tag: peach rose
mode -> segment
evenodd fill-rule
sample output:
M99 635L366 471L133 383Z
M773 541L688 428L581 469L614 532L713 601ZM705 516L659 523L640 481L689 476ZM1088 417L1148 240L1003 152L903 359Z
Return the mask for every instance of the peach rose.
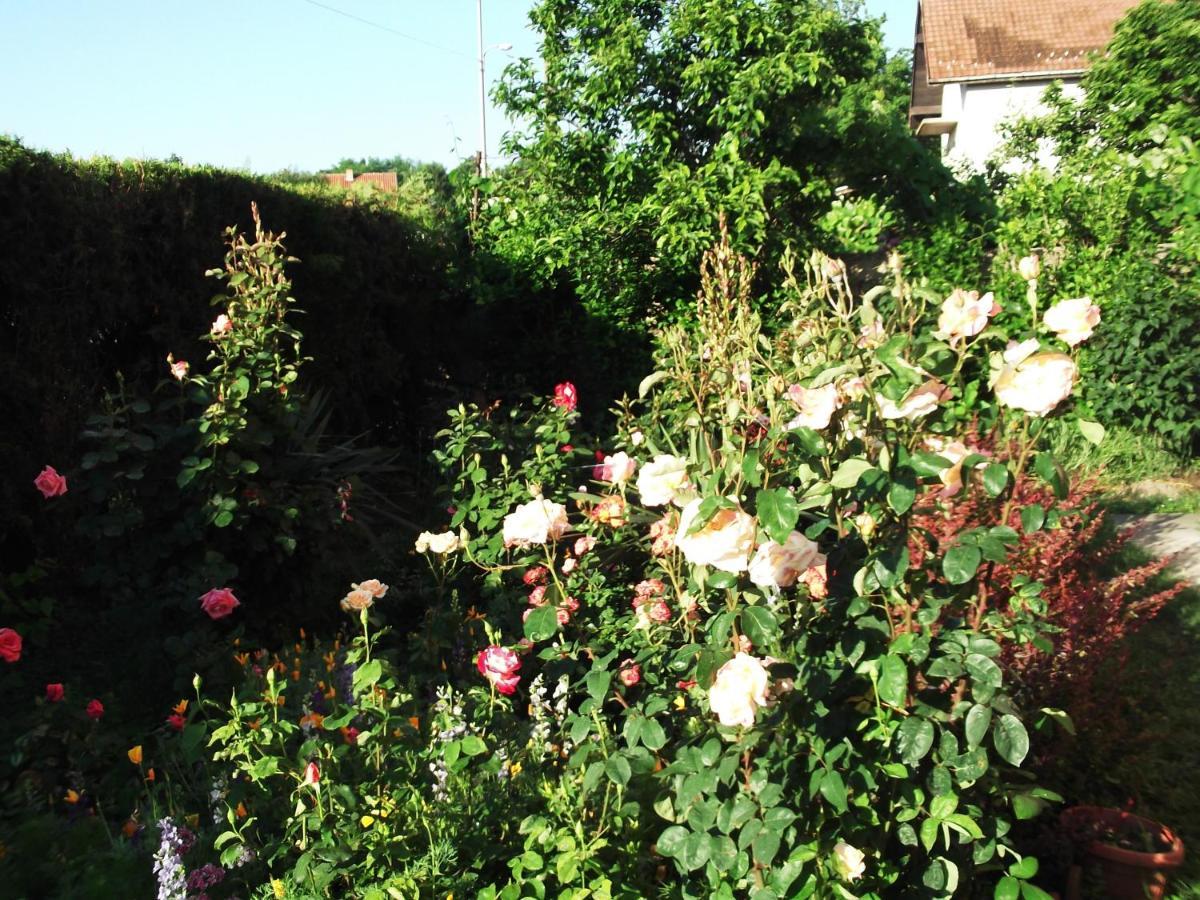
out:
M1001 308L990 292L980 296L977 291L965 291L956 288L942 305L938 321L938 329L933 333L935 337L949 341L952 345L980 333L986 326L989 318L996 315Z
M787 389L788 396L800 413L786 424L789 430L801 427L806 427L816 430L827 428L835 411L840 407L841 403L836 385L831 383L819 388L807 389L799 385L793 385Z
M505 546L526 547L537 544L543 544L561 538L568 528L567 513L564 506L539 498L519 506L503 520L503 537Z
M686 460L666 454L655 455L653 461L643 466L638 476L636 485L643 505L648 507L661 506L671 502L679 505L683 495L690 487L687 474L687 465Z
M219 337L229 334L232 330L233 324L230 318L225 314L220 314L211 325L210 332L213 336Z
M363 582L352 585L352 589L367 591L376 599L381 599L387 592L390 587L376 579L368 579Z
M755 519L737 507L719 509L706 524L693 534L689 532L699 513L702 500L697 499L690 502L681 512L680 523L674 542L688 561L696 565L710 565L718 569L733 573L745 571L748 566L750 554L754 548L756 526Z
M1100 309L1087 297L1062 300L1049 308L1043 315L1043 324L1056 333L1059 338L1073 347L1086 340L1091 336L1095 327L1100 321Z
M822 599L828 596L828 577L826 563L826 557L820 553L817 558L811 566L798 576L798 582L807 586L811 599Z
M909 393L899 405L880 394L875 395L882 417L889 420L905 419L912 420L925 416L934 411L942 401L949 397L949 391L944 385L935 379L931 379Z
M749 567L749 576L752 582L760 587L788 588L795 584L800 574L809 568L820 554L818 545L797 531L792 531L784 544L768 541L760 545Z
M957 494L963 487L962 466L963 461L967 456L980 451L968 447L961 441L947 441L934 437L926 439L925 444L926 449L946 459L951 462L951 466L939 472L939 477L944 486L940 493L941 497L948 498Z
M231 614L236 607L241 605L230 589L226 588L217 589L213 588L200 598L202 610L214 620L226 617Z
M36 488L41 492L46 499L63 495L67 492L67 479L61 475L51 466L47 465L35 479L34 483Z
M352 589L340 602L340 608L346 612L359 612L369 608L374 605L375 597L370 591L361 589Z
M768 673L762 661L744 652L739 652L735 657L724 664L718 671L709 693L710 710L717 715L721 725L750 727L754 725L758 707L767 705L769 678Z
M1027 358L1018 364L1006 367L995 384L995 397L1001 405L1027 412L1036 417L1045 416L1070 395L1078 376L1078 370L1073 360L1064 353L1041 352Z
M0 628L0 659L4 659L9 664L16 663L20 658L23 642L21 636L14 630L10 628Z
M415 548L418 553L431 552L438 555L445 555L457 551L460 546L459 537L453 532L448 531L436 534L428 532L421 532L415 543Z

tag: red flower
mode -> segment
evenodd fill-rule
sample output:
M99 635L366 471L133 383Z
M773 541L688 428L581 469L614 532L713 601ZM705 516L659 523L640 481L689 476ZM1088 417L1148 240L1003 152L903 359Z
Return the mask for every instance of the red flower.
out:
M214 588L203 595L200 599L202 610L214 620L226 617L231 614L240 603L229 588Z
M553 404L569 412L576 410L578 397L576 387L570 382L565 382L555 386Z
M53 703L59 702L64 699L65 691L63 683L50 683L46 685L45 691L46 701Z
M165 720L175 731L182 731L186 724L186 718L178 713L174 713Z
M519 684L520 676L516 674L521 666L519 658L509 649L496 645L492 645L479 652L477 659L477 667L481 674L491 682L499 693L512 696Z
M357 738L359 734L359 729L351 726L344 729L343 732L343 736L346 743L352 746L357 745Z
M574 448L572 444L563 444L560 448L560 452L567 453L573 452Z
M97 721L103 717L105 709L102 703L96 699L92 699L87 705L86 710L86 714L92 719Z
M65 494L67 490L67 478L61 475L51 466L47 465L37 477L34 482L35 486L43 495L47 499Z
M10 664L18 661L20 657L22 648L22 638L15 630L8 628L0 628L0 657Z
M310 786L317 785L320 781L320 770L315 762L309 762L305 770L304 779L304 784Z

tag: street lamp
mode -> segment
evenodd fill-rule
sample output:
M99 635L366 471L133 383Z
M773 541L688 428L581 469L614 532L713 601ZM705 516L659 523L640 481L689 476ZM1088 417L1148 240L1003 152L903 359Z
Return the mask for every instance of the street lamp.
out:
M507 43L498 44L485 49L484 45L482 8L483 0L477 0L477 25L478 47L479 78L480 120L480 174L485 177L488 173L487 156L486 99L485 64L485 57L488 49L497 49L503 51L508 51L512 49L512 45Z

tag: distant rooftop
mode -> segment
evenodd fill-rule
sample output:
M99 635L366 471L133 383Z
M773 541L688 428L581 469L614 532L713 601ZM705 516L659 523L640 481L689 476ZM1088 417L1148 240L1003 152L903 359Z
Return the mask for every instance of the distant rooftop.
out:
M977 80L1000 80L1080 74L1087 68L1089 55L1104 48L1111 40L1116 22L1140 0L921 0L918 10L918 39L923 38L928 84Z
M339 173L323 173L322 177L332 186L345 188L349 189L357 185L369 185L383 192L398 192L398 178L396 172L367 172L355 174L352 169Z

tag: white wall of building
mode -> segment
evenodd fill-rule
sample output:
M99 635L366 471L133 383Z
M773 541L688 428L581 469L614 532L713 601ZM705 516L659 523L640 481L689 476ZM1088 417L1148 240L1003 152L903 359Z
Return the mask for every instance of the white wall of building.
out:
M1005 120L1046 112L1040 99L1053 80L1061 80L1065 97L1076 99L1082 97L1082 89L1077 78L1022 81L1005 84L965 82L943 85L941 117L958 123L951 132L942 136L943 157L953 169L971 172L982 172L986 161L1000 145L999 124ZM1038 162L1052 168L1056 161L1047 151Z

